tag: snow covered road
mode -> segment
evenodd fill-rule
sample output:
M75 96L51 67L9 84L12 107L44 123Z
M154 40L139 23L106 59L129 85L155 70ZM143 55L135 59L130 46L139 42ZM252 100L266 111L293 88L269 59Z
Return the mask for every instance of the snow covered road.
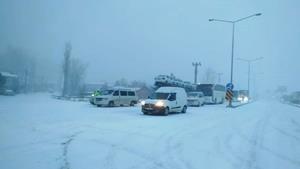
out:
M208 105L198 108L189 108L186 114L175 114L167 116L146 116L141 114L140 107L98 108L84 102L75 102L56 100L45 94L36 94L32 95L19 95L15 97L0 97L0 169L7 169L135 169L197 169L201 168L216 169L285 169L300 169L300 108L290 106L274 101L259 101L233 109L228 109L223 105Z

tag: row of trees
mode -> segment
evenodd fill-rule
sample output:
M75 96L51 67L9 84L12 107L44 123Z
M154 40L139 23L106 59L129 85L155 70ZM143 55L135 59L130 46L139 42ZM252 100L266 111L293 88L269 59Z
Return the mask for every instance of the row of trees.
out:
M0 71L5 72L7 72L18 75L18 91L16 92L22 92L33 91L38 84L37 72L36 65L36 57L35 57L31 55L26 51L19 48L13 47L7 47L5 51L0 54L1 61L0 64Z
M211 68L207 68L204 72L203 79L202 78L202 83L217 83L217 74L215 70Z
M129 82L127 79L123 78L122 79L115 81L114 86L121 86L125 87L140 88L146 86L146 83L144 82L138 81L136 80Z
M50 91L57 90L57 84L50 80L49 81L49 76L55 74L56 71L45 71L42 64L43 62L42 58L35 57L35 56L26 50L16 47L12 47L10 46L0 53L0 72L8 72L14 74L18 76L16 82L14 82L17 87L15 92L19 92L24 93L29 92ZM57 70L57 74L58 73L63 71L63 90L62 94L65 96L70 95L78 95L84 82L85 73L87 65L82 63L82 61L76 58L71 58L71 43L67 43L66 45L63 64L62 67L62 71ZM5 85L5 79L1 77L0 87Z
M82 63L82 61L77 58L72 58L71 56L71 52L72 48L71 43L66 43L64 57L63 66L62 64L63 76L63 81L62 96L66 97L67 96L79 96L82 92L84 84L84 80L87 66L86 64Z

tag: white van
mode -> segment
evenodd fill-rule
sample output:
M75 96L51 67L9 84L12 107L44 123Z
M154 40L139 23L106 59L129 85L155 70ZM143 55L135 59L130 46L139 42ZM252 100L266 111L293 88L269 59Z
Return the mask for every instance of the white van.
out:
M102 106L107 106L111 107L118 106L135 106L133 105L137 104L138 98L136 94L135 90L128 88L116 88L109 90L105 90L101 92L101 95L94 97L94 99L93 103L99 107Z
M188 95L188 99L187 97L188 102L188 106L195 106L200 107L198 106L203 106L205 102L205 100L203 92L189 92Z
M142 101L142 112L145 114L160 114L167 115L171 112L177 112L186 113L187 109L187 95L184 89L183 88L173 87L160 87L155 93L153 98Z

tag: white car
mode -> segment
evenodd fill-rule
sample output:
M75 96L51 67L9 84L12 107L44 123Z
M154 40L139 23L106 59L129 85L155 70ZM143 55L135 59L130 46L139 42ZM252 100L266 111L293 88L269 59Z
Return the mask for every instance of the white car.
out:
M142 105L142 112L145 114L160 114L167 115L171 112L177 112L186 113L187 109L187 95L184 89L183 88L175 87L160 87L155 93L153 98L149 99L146 100L141 103Z
M138 98L136 94L135 90L128 88L114 88L114 89L102 91L100 96L95 96L93 102L93 103L99 107L102 106L107 106L111 107L118 106L133 106L138 103Z
M191 92L189 93L188 94L188 99L187 97L188 102L188 106L195 106L200 107L198 106L203 106L205 102L205 100L203 92Z

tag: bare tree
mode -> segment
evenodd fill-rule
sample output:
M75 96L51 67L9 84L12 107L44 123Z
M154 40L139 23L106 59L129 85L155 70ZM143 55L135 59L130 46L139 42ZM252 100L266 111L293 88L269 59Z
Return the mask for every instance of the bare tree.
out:
M79 96L83 90L83 86L85 75L85 73L87 66L86 64L82 63L82 61L76 58L71 58L71 53L72 47L70 42L67 42L65 46L64 60L63 67L63 85L62 96Z
M124 78L121 79L116 81L114 85L114 86L118 86L127 87L129 86L128 81Z
M80 95L82 90L83 90L85 74L87 66L87 65L83 63L78 59L75 58L71 59L71 60L69 76L69 84L68 88L70 89L69 92L69 94L74 96L78 96Z
M19 79L19 90L24 91L22 92L33 91L37 82L36 77L37 72L36 65L36 57L30 56L27 51L24 50L20 48L14 47L9 46L1 56L0 66L0 70L12 73L18 75Z
M205 71L204 76L203 83L215 83L217 78L217 75L215 71L211 68L207 68Z
M69 75L70 63L71 51L72 47L70 42L68 42L67 44L66 42L64 55L63 70L63 88L62 95L65 96L66 96L69 91L68 86L69 88Z
M145 84L147 83L140 81L135 80L131 82L129 86L130 87L137 88L141 88L147 85Z
M277 87L275 91L275 93L279 95L280 96L281 96L287 93L287 91L288 91L286 86L282 85L281 85Z

